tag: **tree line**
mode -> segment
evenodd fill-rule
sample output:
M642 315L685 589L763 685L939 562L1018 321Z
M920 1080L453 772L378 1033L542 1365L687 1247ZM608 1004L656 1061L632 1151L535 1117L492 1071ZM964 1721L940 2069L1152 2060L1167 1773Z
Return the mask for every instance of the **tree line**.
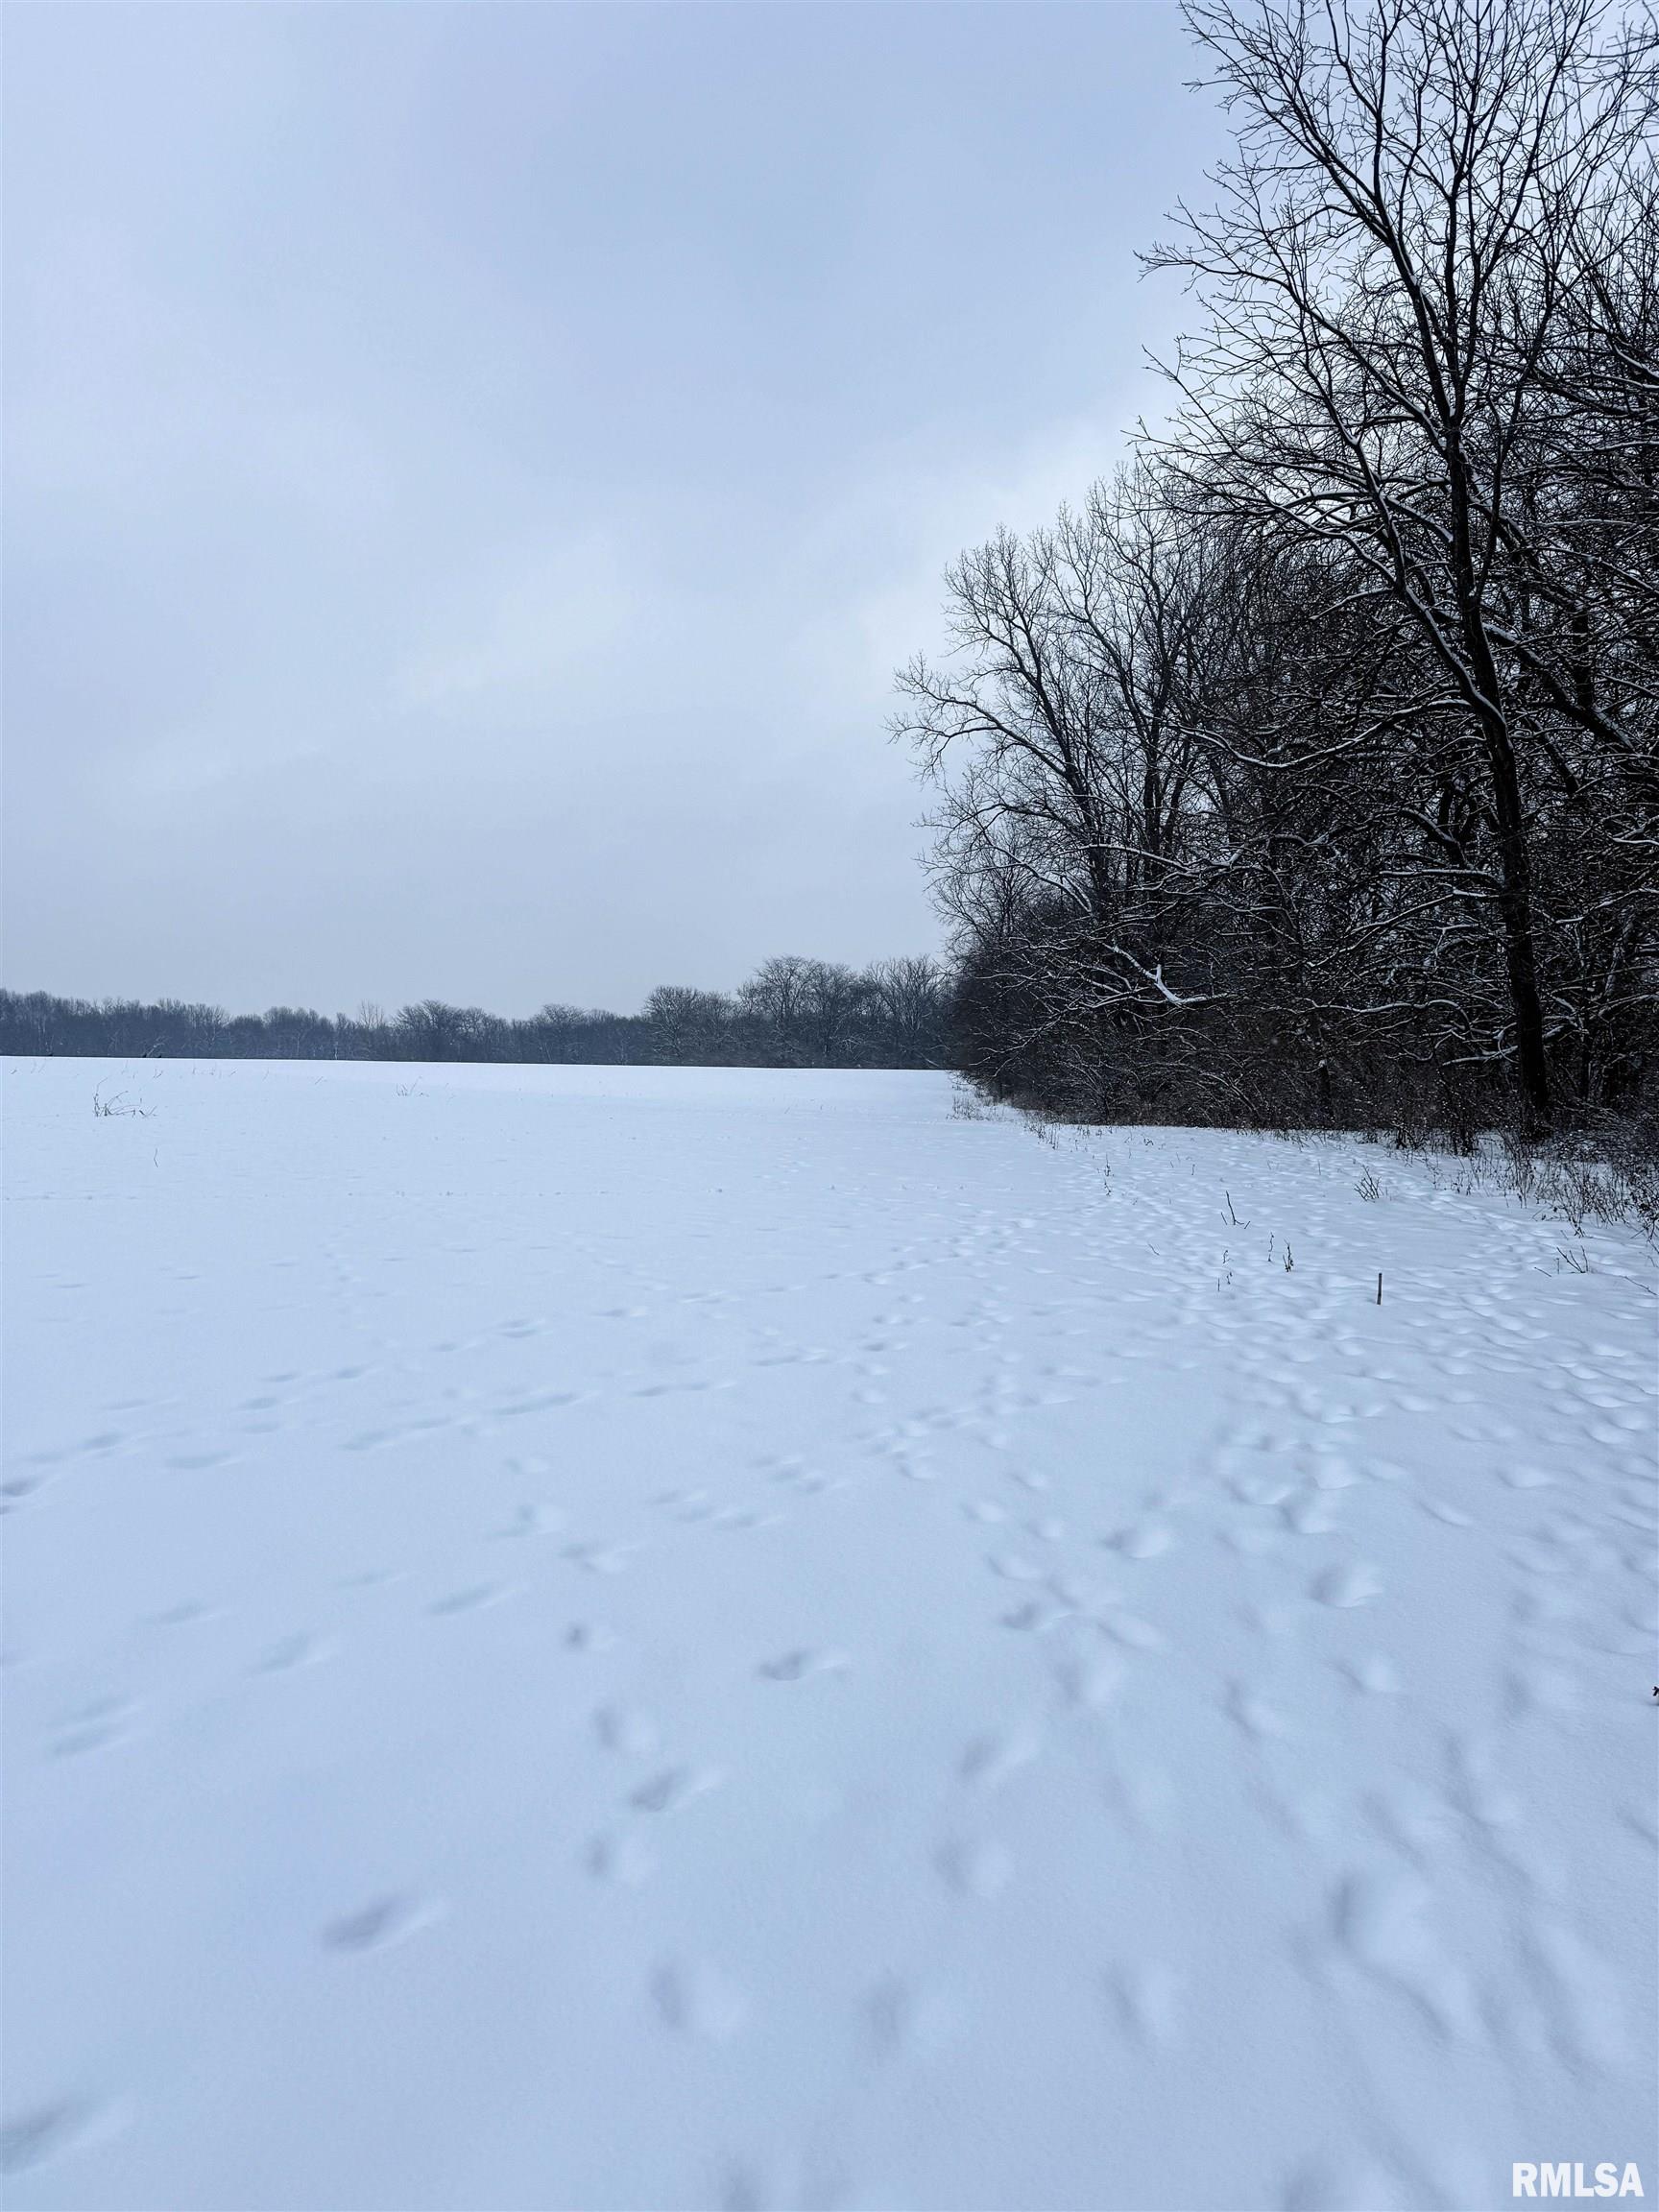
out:
M1170 419L1136 436L1122 468L1043 530L998 534L949 570L946 651L903 669L896 725L932 789L932 876L959 969L953 1029L963 1065L1002 1095L1089 1118L1360 1123L1387 1118L1542 1130L1654 1115L1659 1079L1659 220L1655 17L1591 0L1222 0L1185 11L1205 75L1229 112L1233 138L1205 208L1180 208L1145 264L1186 279L1198 313L1169 362Z
M86 1000L0 990L0 1052L52 1055L636 1064L922 1068L939 1065L945 1051L949 995L946 969L930 957L886 959L862 970L820 960L784 956L766 960L734 995L672 986L654 990L640 1013L630 1016L550 1003L527 1019L508 1019L429 998L392 1013L367 1001L349 1016L277 1005L261 1015L230 1016L218 1006L179 1001Z

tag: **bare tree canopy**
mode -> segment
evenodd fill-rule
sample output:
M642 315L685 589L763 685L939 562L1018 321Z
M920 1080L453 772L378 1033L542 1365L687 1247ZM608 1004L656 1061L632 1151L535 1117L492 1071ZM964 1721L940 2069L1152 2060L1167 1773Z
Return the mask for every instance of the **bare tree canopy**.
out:
M767 961L736 995L679 986L659 987L637 1017L550 1003L527 1020L509 1020L431 998L405 1006L393 1018L367 1000L349 1017L277 1006L261 1016L228 1017L222 1008L175 1002L88 1001L0 990L0 1051L51 1054L557 1063L877 1067L928 1067L942 1064L949 982L942 965L928 958L889 960L861 972L820 961L788 958Z
M899 728L936 791L934 878L966 974L962 1004L971 1062L1007 1083L1099 1111L1344 1113L1392 1088L1515 1113L1534 1129L1632 1101L1652 1083L1659 847L1659 251L1653 160L1655 30L1588 0L1271 0L1264 6L1191 6L1188 23L1236 131L1208 209L1182 208L1147 264L1185 276L1201 315L1168 368L1177 408L1118 480L1025 541L1001 535L950 570L947 657L902 672Z

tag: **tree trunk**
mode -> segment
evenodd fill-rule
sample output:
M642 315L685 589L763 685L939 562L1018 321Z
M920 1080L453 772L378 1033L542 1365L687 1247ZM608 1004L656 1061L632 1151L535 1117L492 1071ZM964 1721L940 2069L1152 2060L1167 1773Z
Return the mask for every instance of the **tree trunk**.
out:
M1517 1068L1526 1120L1530 1134L1545 1134L1551 1126L1552 1115L1532 914L1529 852L1514 755L1506 730L1496 716L1487 720L1483 732L1492 784L1502 881L1498 901L1503 935L1506 973L1515 1031Z

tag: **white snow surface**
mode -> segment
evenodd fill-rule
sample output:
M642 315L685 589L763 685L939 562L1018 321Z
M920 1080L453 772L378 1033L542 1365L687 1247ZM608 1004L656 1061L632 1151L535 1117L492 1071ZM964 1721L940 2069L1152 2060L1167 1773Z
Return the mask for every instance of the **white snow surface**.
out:
M1654 1265L1634 1234L1585 1237L1372 1147L1189 1131L1061 1132L957 1114L950 1079L927 1074L40 1061L8 1070L4 1968L6 2201L14 2208L1195 2208L1508 2205L1514 2160L1635 2161L1654 2196Z

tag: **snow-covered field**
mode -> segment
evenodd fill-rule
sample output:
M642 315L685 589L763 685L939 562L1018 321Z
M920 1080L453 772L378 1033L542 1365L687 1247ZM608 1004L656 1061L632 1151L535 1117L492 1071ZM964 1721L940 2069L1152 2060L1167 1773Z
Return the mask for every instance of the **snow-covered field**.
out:
M956 1116L946 1078L908 1074L38 1062L8 1070L4 1973L7 2202L24 2208L1008 2207L1508 2206L1512 2161L1635 2162L1654 2198L1654 1264L1639 1238L1569 1233L1369 1149L1188 1132L1062 1134Z

